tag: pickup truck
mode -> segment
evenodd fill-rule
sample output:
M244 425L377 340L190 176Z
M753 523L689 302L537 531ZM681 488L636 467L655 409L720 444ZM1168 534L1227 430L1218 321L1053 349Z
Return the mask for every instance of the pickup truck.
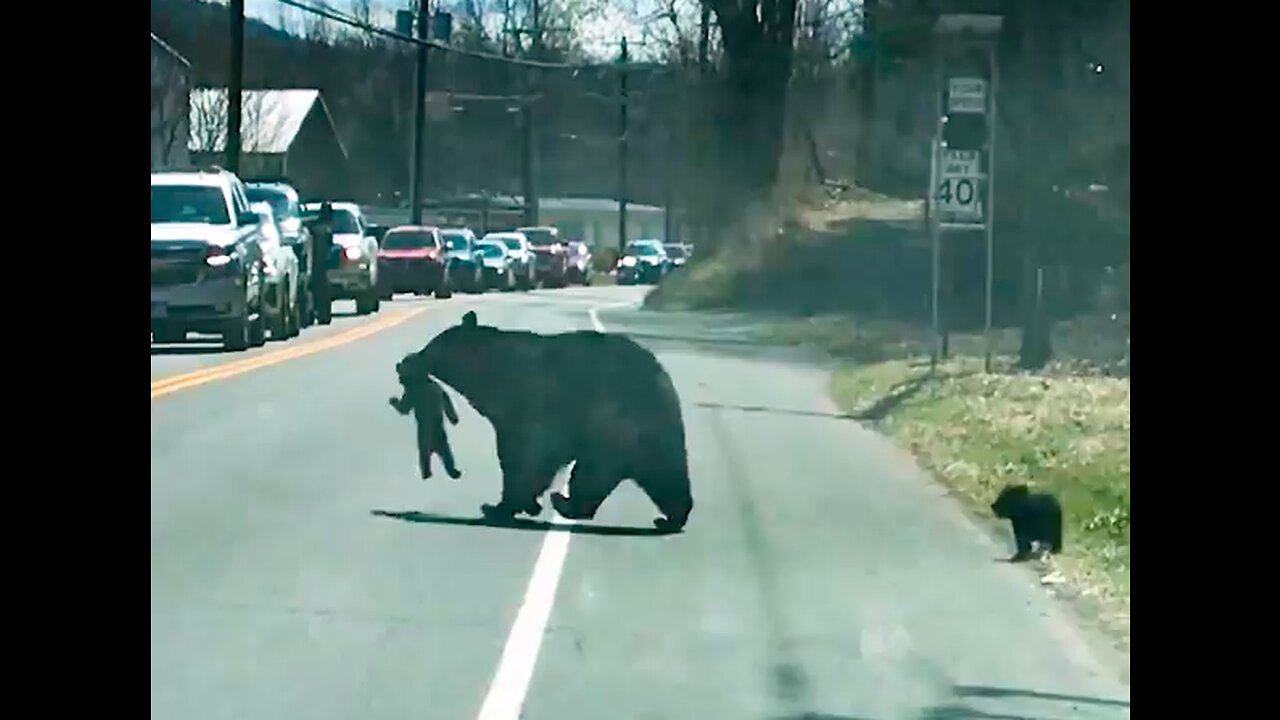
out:
M242 350L265 343L263 235L259 215L251 210L244 186L235 174L216 169L196 172L154 172L151 177L151 301L153 342L180 342L188 332L219 334L227 350Z

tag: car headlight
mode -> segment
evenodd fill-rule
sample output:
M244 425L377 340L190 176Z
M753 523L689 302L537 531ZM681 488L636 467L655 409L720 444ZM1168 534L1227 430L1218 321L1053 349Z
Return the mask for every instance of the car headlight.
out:
M627 256L622 259L620 264L624 267L634 267L637 262L635 257Z
M228 248L216 245L211 245L206 248L205 259L206 264L213 268L221 268L226 266L233 262L232 250Z
M358 260L361 256L361 251L359 247L354 245L347 247L344 251L345 257L351 260Z

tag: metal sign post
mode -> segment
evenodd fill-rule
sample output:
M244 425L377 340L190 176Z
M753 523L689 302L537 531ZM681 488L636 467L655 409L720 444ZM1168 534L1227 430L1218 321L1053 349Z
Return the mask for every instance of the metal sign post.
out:
M934 366L941 341L938 307L941 235L943 231L985 231L984 316L985 372L991 372L993 349L993 261L994 149L996 116L995 93L998 75L995 39L1002 25L1002 17L994 15L944 14L939 16L936 27L935 62L939 111L937 135L934 144L929 200L934 238L934 329L935 335ZM971 59L975 51L981 58L954 70L946 66L957 57Z
M926 219L931 242L931 318L933 337L930 365L930 374L934 373L939 359L941 344L941 335L939 317L940 253L940 231L938 223L933 191L937 186L939 148L939 141L936 137L932 143L929 190L926 200Z

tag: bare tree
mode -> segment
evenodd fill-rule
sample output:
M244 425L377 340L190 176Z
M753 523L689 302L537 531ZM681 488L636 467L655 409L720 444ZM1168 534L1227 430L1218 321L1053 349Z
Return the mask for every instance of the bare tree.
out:
M717 114L718 135L724 147L722 168L725 182L720 185L728 192L721 200L727 212L730 205L767 199L776 181L783 147L787 92L792 72L797 0L704 0L715 11L726 58L725 92Z
M187 103L189 83L189 69L184 63L165 48L159 48L153 41L151 78L152 86L151 109L151 123L153 158L153 168L178 162L186 158Z
M327 19L317 14L312 13L308 13L304 15L303 24L303 29L302 36L307 40L313 43L326 44L331 44L334 37L334 33Z
M271 153L282 152L280 145L288 118L281 91L263 90L244 91L242 98L242 152L247 153ZM191 93L190 110L191 144L201 153L225 153L228 110L228 92L223 88L210 89L197 89Z
M227 95L225 90L208 89L201 88L192 91L190 95L190 132L192 149L201 153L212 153L224 151L225 146L227 110Z
M372 17L371 0L351 0L351 13L354 18L365 25L372 25ZM367 47L375 44L375 38L369 34L361 32L352 34L352 42Z

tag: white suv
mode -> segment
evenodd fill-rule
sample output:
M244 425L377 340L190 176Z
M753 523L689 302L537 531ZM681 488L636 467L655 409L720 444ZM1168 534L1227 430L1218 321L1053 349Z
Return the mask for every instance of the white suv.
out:
M151 295L153 341L160 342L180 342L189 331L220 334L227 349L240 350L264 343L262 233L259 215L251 210L241 181L231 172L218 169L194 172L154 172L151 176Z

